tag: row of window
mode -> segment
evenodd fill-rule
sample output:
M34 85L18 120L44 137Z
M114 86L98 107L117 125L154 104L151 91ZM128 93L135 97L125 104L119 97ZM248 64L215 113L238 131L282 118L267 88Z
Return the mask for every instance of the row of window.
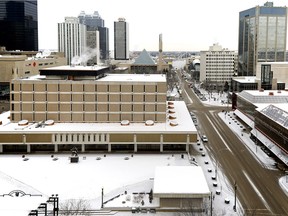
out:
M105 134L55 134L54 137L54 142L57 143L67 143L67 142L71 143L88 142L98 142L96 143L103 142L107 142L107 135Z
M159 92L166 93L166 87L162 87L162 85L159 90L157 85L112 85L106 84L108 85L86 84L68 84L58 83L52 84L54 83L44 84L29 84L21 83L17 84L11 83L11 92L15 91L18 92L24 91L31 92L69 92L76 93L74 92L88 93L92 93L103 92L108 93L112 92L123 93L140 93L144 92L149 93L157 93Z

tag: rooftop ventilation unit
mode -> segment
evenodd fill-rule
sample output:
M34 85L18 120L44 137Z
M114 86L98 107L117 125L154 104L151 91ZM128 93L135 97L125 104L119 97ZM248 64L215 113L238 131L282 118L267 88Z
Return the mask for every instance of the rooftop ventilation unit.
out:
M128 120L122 120L121 122L121 126L126 126L130 125L130 121Z

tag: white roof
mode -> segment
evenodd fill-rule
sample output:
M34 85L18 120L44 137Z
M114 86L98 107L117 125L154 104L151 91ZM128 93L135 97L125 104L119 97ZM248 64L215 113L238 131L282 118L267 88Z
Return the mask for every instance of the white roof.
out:
M6 216L25 215L28 215L31 210L36 210L41 203L46 203L47 197L36 196L32 196L26 195L27 196L19 197L12 197L8 196L0 197L1 206L0 213ZM13 208L11 208L11 204L13 204Z
M166 75L162 74L108 74L108 75L102 78L97 80L97 82L105 81L106 82L116 81L117 82L165 82L166 84Z
M276 90L266 90L262 91L256 90L245 90L237 94L238 97L242 97L243 98L251 103L256 104L264 103L265 104L283 103L287 103L288 99L288 91L284 90L280 91Z
M0 133L21 133L19 132L34 133L36 132L43 133L47 132L52 133L66 133L77 132L81 133L98 131L99 133L103 133L107 132L112 133L131 133L135 132L148 133L171 133L175 132L180 133L189 133L196 134L197 132L184 101L174 101L174 111L173 115L177 119L170 120L167 118L166 122L161 123L155 122L153 126L145 126L145 122L141 123L130 123L129 125L121 126L121 122L117 123L54 123L54 125L42 127L37 127L38 122L34 123L30 123L25 126L18 126L18 122L11 123L7 116L10 116L10 112L6 112L0 115L0 121L2 121L2 125L0 125ZM179 123L177 126L171 126L170 123L171 121ZM42 120L45 121L45 119Z
M251 76L247 77L236 77L232 79L240 83L255 83L258 78L255 76Z
M166 83L166 75L162 74L116 74L110 73L112 74L105 74L107 75L103 77L93 81L98 82L127 82L125 83L134 82L142 82L140 83L147 82L149 83L154 82L162 82ZM24 80L45 80L47 76L43 75L34 75L36 76L32 76L25 78L22 79Z
M155 197L176 198L199 198L206 197L210 195L210 191L204 175L203 171L201 167L191 166L166 166L164 167L156 167L154 181L154 187L153 192Z
M60 66L45 68L45 70L52 70L50 71L57 70L76 70L83 71L81 70L93 71L102 70L100 69L108 68L108 66L101 66L97 65L93 66L83 66L77 65L73 66L67 65L62 65L64 66Z

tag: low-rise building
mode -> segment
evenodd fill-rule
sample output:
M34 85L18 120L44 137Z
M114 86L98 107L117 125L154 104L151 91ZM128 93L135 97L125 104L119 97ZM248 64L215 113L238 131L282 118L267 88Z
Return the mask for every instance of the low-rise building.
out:
M74 146L83 151L130 151L134 152L141 151L188 151L190 143L197 143L197 132L184 102L174 102L166 100L167 89L166 84L166 76L161 74L120 74L106 74L108 67L101 67L64 66L52 68L41 69L39 76L22 79L15 79L11 81L11 108L9 114L3 114L0 132L0 152L24 152L47 151L55 152L62 151L69 151Z
M251 136L257 140L257 143L262 145L270 151L281 161L288 167L288 137L287 135L288 131L287 125L288 119L287 121L288 112L287 107L288 95L288 91L274 90L253 90L255 91L250 90L248 91L243 91L237 94L237 108L234 113L251 129Z

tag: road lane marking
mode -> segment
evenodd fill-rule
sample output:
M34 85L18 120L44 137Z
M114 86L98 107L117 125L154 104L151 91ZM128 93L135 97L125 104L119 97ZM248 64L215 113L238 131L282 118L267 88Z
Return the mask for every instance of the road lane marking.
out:
M232 150L230 149L228 145L222 137L220 133L219 132L210 119L208 115L207 118L210 123L211 124L218 135L223 143L224 143L225 147L233 154Z
M261 199L263 202L263 203L267 209L271 212L272 212L270 207L260 192L254 184L248 175L244 170L243 172L244 174L247 179L257 194Z

